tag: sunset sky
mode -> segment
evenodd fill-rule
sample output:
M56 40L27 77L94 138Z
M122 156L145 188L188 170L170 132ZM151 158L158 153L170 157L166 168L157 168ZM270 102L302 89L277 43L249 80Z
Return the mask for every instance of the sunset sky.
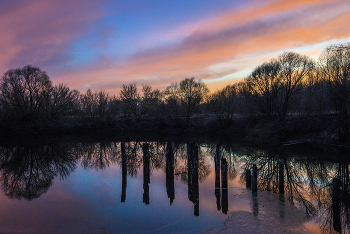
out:
M65 83L71 88L84 92L89 88L93 90L103 89L112 94L117 94L122 84L135 82L139 85L149 84L156 88L163 89L172 82L177 82L187 77L202 79L212 91L240 80L249 74L254 67L279 55L284 51L293 51L307 55L317 60L322 50L329 45L350 42L350 0L177 0L98 0L0 0L0 75L4 74L9 68L18 68L30 64L46 71L54 83Z

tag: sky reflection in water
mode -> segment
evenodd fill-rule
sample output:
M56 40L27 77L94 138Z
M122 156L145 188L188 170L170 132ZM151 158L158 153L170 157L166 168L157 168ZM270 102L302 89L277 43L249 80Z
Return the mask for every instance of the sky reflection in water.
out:
M126 143L127 169L125 202L121 202L122 198L123 162L120 143L81 143L79 144L68 144L1 147L1 182L3 192L0 193L0 233L156 233L198 233L214 228L218 230L225 228L224 223L226 219L226 229L233 222L230 216L240 218L254 216L254 212L259 211L256 215L267 222L282 220L289 224L284 226L290 229L301 228L308 231L319 232L319 225L324 232L330 218L326 217L315 225L318 210L309 215L311 221L303 225L303 218L292 221L287 220L295 213L287 213L293 210L299 214L307 214L309 207L303 208L303 201L296 192L291 200L290 192L292 187L286 180L286 192L282 207L278 195L271 192L276 190L276 181L274 173L275 156L266 159L266 150L224 146L221 151L228 161L228 215L217 209L215 193L215 170L214 163L215 145L201 145L198 158L199 216L195 216L195 204L188 199L194 199L188 193L187 154L188 150L186 144L174 144L174 182L175 200L171 203L166 185L166 143L150 143L150 163L149 204L145 200L144 189L145 188L142 143ZM321 163L326 174L316 172L312 175L302 168L304 164L308 167L312 167L309 161L303 161L297 157L291 158L286 155L286 177L289 172L292 182L308 188L299 191L304 193L310 190L310 175L315 183L312 188L322 186L323 181L329 181L336 172L338 163ZM259 172L259 181L258 204L254 204L251 191L245 188L245 168L249 168L252 162L258 163L258 168L265 170ZM329 190L324 189L321 199L324 207L329 207ZM317 202L313 201L314 193L304 195L316 208ZM265 167L272 171L266 173ZM298 179L297 175L306 175ZM262 190L271 190L263 193ZM18 189L18 184L23 189Z

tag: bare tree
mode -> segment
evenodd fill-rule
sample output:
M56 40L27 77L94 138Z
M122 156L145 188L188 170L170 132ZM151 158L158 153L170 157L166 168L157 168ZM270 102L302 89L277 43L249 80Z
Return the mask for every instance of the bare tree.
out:
M175 112L178 117L182 107L183 107L185 118L186 116L186 124L190 123L189 122L191 117L198 107L200 103L204 101L206 97L209 92L209 90L205 84L201 80L197 81L194 80L194 77L183 79L179 84L173 83L169 86L167 88L165 92L167 102L172 108Z
M314 63L307 56L303 56L293 52L286 52L279 56L278 61L280 68L278 74L279 85L276 105L278 114L280 118L280 120L284 121L286 115L291 101L293 97L298 92L302 89L302 82L307 78L314 67Z
M330 105L330 98L329 91L327 87L327 82L324 78L324 74L320 68L315 68L309 75L303 85L304 86L300 96L299 104L300 106L300 114L313 115L322 115L329 111Z
M120 93L120 100L122 101L124 109L124 114L137 120L149 113L151 109L155 107L158 103L160 95L159 89L152 91L151 86L147 85L143 85L143 95L141 96L137 89L136 83L130 83L126 85L124 83Z
M275 115L275 109L277 93L279 85L279 79L278 75L281 67L277 61L273 60L271 62L265 63L257 67L253 71L246 80L248 86L254 97L256 103L260 112L266 115L271 116Z
M66 114L71 110L73 109L77 99L80 93L76 90L70 90L66 85L62 84L59 84L54 86L51 90L51 92L47 99L46 103L47 117L49 120L58 119L65 115Z
M147 109L147 113L153 117L158 117L158 110L163 94L159 89L152 90L152 87L149 85L143 85L143 100L142 105Z
M104 91L105 90L101 90L95 94L96 96L98 105L98 109L99 117L103 118L106 117L107 112L107 108L109 99L109 94Z
M138 115L138 106L140 105L141 99L141 98L137 90L136 83L131 83L126 85L124 84L123 83L120 93L120 99L123 103L124 114L129 117L134 116L136 119Z
M83 112L88 116L91 117L95 117L96 111L96 107L95 100L93 92L89 89L88 89L86 93L81 95L80 98Z
M98 117L102 118L106 117L108 111L107 109L109 105L110 99L109 94L107 93L103 90L92 92L89 88L86 93L80 96L80 100L83 112L88 116L92 118L94 117Z
M348 118L348 108L350 97L350 44L342 44L338 45L334 45L327 48L322 54L320 58L320 63L323 73L325 76L332 95L333 102L337 112L339 113L339 132L342 138L347 139L349 135Z
M7 117L22 120L30 120L40 118L43 116L45 99L48 97L52 88L51 82L48 75L37 67L33 67L30 65L25 66L24 68L12 69L6 72L2 77L0 83L0 99L1 105Z
M179 85L178 83L170 83L172 84L168 86L164 92L165 99L167 103L167 105L173 112L178 119L180 119L181 118L182 108L179 93L180 92Z
M233 119L234 115L237 112L236 107L237 89L236 85L228 85L221 90L219 90L211 95L208 104L210 109L215 113L216 117L220 122L221 124L225 123L226 124L231 124Z

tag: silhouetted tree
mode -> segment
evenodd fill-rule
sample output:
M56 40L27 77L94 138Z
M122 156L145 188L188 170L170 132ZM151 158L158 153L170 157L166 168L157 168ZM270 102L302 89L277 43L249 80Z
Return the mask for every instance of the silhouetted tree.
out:
M145 112L150 115L152 117L158 117L159 113L158 114L159 105L161 104L162 100L163 93L158 89L152 90L152 87L149 85L143 85L143 100L142 104L144 108L144 109L148 110Z
M103 118L106 117L109 98L109 94L104 91L105 90L100 90L97 94L98 110L99 116Z
M302 89L302 82L307 78L309 74L312 70L314 66L312 60L305 56L303 56L293 52L286 52L278 57L279 69L278 75L279 85L277 99L277 111L280 118L282 122L287 114L290 103L293 97L298 92Z
M350 44L341 45L334 45L327 48L322 54L320 58L320 62L323 73L330 89L332 100L336 110L339 115L338 121L339 123L339 134L341 138L345 139L345 140L349 138L348 115L348 108L350 97Z
M178 83L170 83L172 84L168 86L164 92L165 99L167 103L168 108L170 108L178 119L180 119L182 115L182 107L179 94L180 91Z
M299 103L299 107L298 111L302 114L311 115L321 115L325 114L330 111L330 98L329 91L327 86L327 82L324 78L323 72L319 68L315 68L312 72L310 72L308 77L304 83L304 86L300 96Z
M153 92L151 86L147 85L143 85L143 96L141 96L137 89L136 83L130 83L126 85L124 83L120 92L120 99L123 104L124 114L130 118L131 117L138 120L143 116L149 113L152 108L156 108L159 99L159 94L160 92L156 90Z
M107 93L103 90L92 92L89 88L86 93L81 95L80 97L80 101L82 110L85 114L86 115L92 118L95 117L99 117L103 118L107 116L108 110L110 99L109 94Z
M205 100L206 96L209 92L209 90L205 84L201 80L195 81L193 77L182 80L179 84L174 83L167 87L165 92L166 100L171 107L175 112L178 117L180 118L181 106L184 112L183 114L186 118L186 124L188 124L192 115L198 108L199 104Z
M58 84L60 85L55 85L51 90L51 94L47 97L46 102L47 117L49 120L58 119L65 115L74 108L78 97L79 97L79 92L76 90L70 90L67 86L63 84Z
M45 108L45 100L49 97L52 87L52 85L46 72L42 71L37 67L33 67L30 65L24 66L26 67L15 69L11 69L2 76L0 83L0 100L5 116L5 117L18 120L31 120L41 118L44 116Z
M0 101L5 119L24 121L42 119L47 119L51 120L60 118L66 114L72 109L77 96L78 92L74 90L70 90L66 85L62 84L53 86L46 72L42 71L37 67L33 67L30 65L25 66L24 68L12 69L6 72L2 77L0 83Z
M272 116L275 114L276 105L276 101L279 85L279 79L278 75L280 71L281 67L279 62L272 60L271 62L262 64L253 70L253 71L246 80L249 88L253 95L254 101L258 108L259 112L265 115Z
M211 95L209 100L208 103L209 109L213 111L215 113L216 117L222 125L230 125L232 122L234 116L237 112L236 108L237 90L236 85L227 85L227 86L220 90L219 90Z

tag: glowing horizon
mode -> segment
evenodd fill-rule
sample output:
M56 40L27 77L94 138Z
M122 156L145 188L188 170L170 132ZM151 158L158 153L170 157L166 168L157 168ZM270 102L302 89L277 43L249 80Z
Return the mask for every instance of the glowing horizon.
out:
M195 2L150 0L146 2L137 0L131 2L106 0L95 2L87 2L83 0L53 0L15 1L5 0L1 2L0 17L0 29L2 33L0 37L0 74L4 74L8 69L22 67L28 64L39 67L46 72L54 83L66 83L70 88L84 92L89 88L93 90L103 89L112 94L116 94L123 83L135 82L139 85L150 84L154 88L164 89L169 84L192 76L205 82L212 91L241 80L255 67L279 55L284 51L293 51L317 59L323 49L332 44L350 42L350 2L346 0L298 0L294 1L280 0L247 1L237 0L233 1L223 0L214 2L207 0Z

